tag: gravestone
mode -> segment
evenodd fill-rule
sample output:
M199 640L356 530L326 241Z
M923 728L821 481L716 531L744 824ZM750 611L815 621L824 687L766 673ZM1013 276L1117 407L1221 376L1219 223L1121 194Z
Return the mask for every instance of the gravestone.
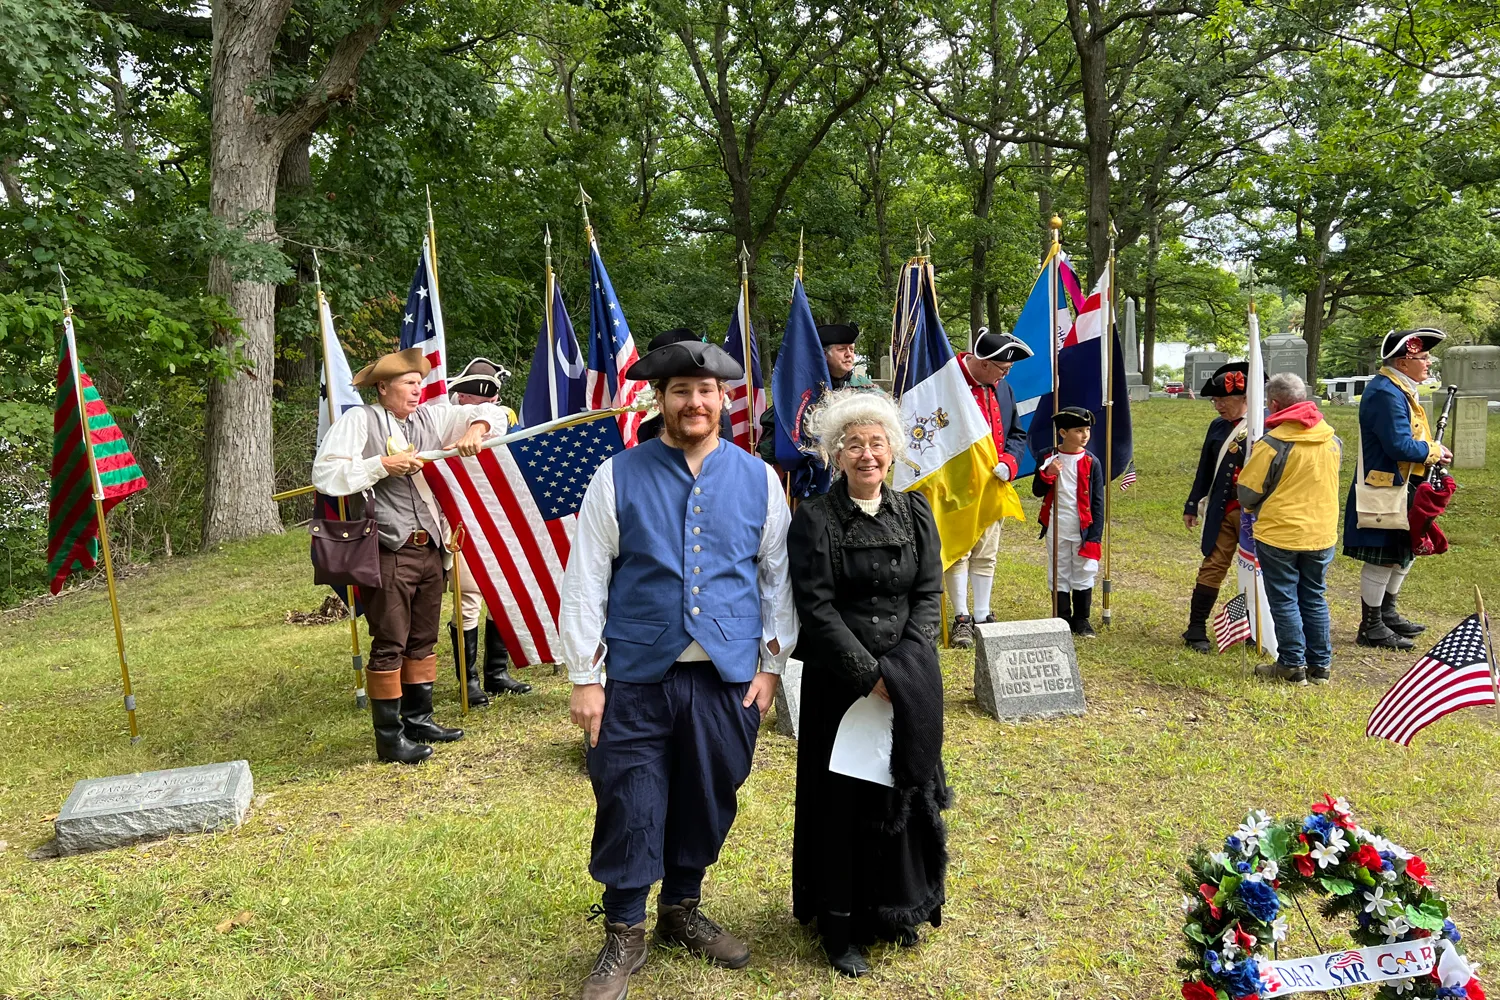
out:
M247 760L236 761L77 781L55 821L57 854L66 855L109 848L176 834L202 833L240 825L253 796L253 782Z
M776 718L775 722L777 731L794 739L798 737L800 717L800 693L803 664L799 659L787 658L775 698Z
M1265 372L1267 377L1285 372L1294 373L1306 383L1308 376L1307 354L1308 344L1302 337L1294 335L1275 335L1266 337L1262 342Z
M1000 720L1084 713L1087 709L1072 634L1063 618L1044 619L975 625L975 695L982 709Z
M1151 395L1150 385L1146 382L1140 370L1139 348L1136 327L1136 317L1135 302L1134 298L1126 298L1125 303L1124 335L1122 339L1122 351L1126 373L1127 393L1130 401L1137 402L1149 399Z
M1485 468L1488 413L1488 401L1483 395L1461 396L1455 400L1451 449L1453 454L1455 468Z
M1218 351L1191 351L1184 356L1184 379L1186 387L1195 397L1200 396L1205 384L1218 368L1227 363L1229 359L1226 353Z
M1441 358L1442 380L1458 386L1459 397L1478 396L1491 400L1500 400L1500 346L1484 345L1455 345L1447 349Z

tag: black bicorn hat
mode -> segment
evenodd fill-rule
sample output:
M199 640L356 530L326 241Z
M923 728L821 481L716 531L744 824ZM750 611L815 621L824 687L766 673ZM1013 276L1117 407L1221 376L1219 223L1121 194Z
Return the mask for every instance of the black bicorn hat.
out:
M998 331L990 331L988 327L980 327L974 341L972 354L979 359L1002 363L1019 361L1033 356L1034 352L1024 341L1010 334Z
M503 379L510 377L510 371L484 357L475 357L448 385L448 393L461 393L490 398L498 397Z
M824 348L851 344L855 343L861 332L856 324L824 324L817 327L818 335L821 343Z
M1394 360L1432 350L1438 344L1446 339L1446 333L1434 328L1416 328L1418 329L1397 330L1389 331L1383 339L1381 347L1381 359L1387 361Z
M657 335L648 342L648 351L653 351L671 344L686 342L703 342L704 338L687 327L678 327Z
M633 380L655 381L675 377L708 377L724 380L744 378L744 368L720 346L696 340L685 340L667 344L648 351L628 368L624 377Z
M1081 407L1069 406L1061 409L1053 415L1052 420L1055 427L1060 430L1088 427L1092 427L1095 422L1094 414L1090 411Z
M1242 396L1247 393L1249 362L1232 362L1220 366L1206 382L1199 394L1205 398Z

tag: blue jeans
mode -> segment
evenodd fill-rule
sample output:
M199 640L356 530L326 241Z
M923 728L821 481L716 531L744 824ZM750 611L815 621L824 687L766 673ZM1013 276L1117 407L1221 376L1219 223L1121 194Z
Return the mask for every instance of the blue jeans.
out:
M1325 594L1326 578L1335 554L1335 547L1311 551L1295 551L1278 548L1257 540L1256 547L1278 646L1278 663L1289 666L1328 667L1331 663L1330 613Z

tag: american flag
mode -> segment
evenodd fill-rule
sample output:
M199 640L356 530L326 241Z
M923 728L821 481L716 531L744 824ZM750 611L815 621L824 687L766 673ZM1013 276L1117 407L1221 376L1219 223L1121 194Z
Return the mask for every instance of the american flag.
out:
M1118 487L1122 492L1126 490L1136 482L1137 478L1137 474L1133 462L1132 462L1120 479Z
M646 381L625 379L624 374L639 356L629 328L600 255L597 242L590 237L591 300L587 382L588 407L594 410L630 407L645 387ZM619 416L619 428L626 447L636 444L639 425L644 418L644 411L632 411Z
M1245 594L1241 593L1237 595L1224 606L1211 622L1219 653L1236 643L1248 640L1251 636L1251 631Z
M557 623L561 583L585 489L601 462L624 448L615 419L586 419L481 451L474 459L448 458L426 463L422 472L450 524L465 526L464 560L472 579L463 583L478 588L501 633L511 659L518 665L558 662L561 653Z
M412 281L402 319L399 346L402 351L415 346L421 348L432 367L423 382L421 402L443 397L446 393L446 354L444 328L437 283L433 278L435 269L431 251L430 233L423 241L421 256Z
M1418 731L1445 715L1462 708L1495 704L1494 689L1485 641L1485 629L1476 613L1466 618L1398 680L1376 705L1366 729L1367 736L1386 739L1406 747Z
M735 444L751 452L755 451L760 428L760 419L767 405L757 338L749 317L746 290L742 284L739 303L727 334L724 347L727 353L745 368L753 394L747 393L747 378L728 381L730 405L731 433ZM747 365L744 359L744 342L747 338L743 331L747 331L750 348L750 360Z

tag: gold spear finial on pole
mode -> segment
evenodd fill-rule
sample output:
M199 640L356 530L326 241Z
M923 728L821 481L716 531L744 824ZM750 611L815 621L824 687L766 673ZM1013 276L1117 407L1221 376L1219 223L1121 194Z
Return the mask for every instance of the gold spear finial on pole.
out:
M593 199L589 196L580 181L579 188L579 197L576 203L581 206L585 228L586 238L590 243L593 239L593 232L588 211L588 205L592 203Z
M799 245L797 263L797 277L799 280L803 278L804 268L804 248L805 226L799 229Z

